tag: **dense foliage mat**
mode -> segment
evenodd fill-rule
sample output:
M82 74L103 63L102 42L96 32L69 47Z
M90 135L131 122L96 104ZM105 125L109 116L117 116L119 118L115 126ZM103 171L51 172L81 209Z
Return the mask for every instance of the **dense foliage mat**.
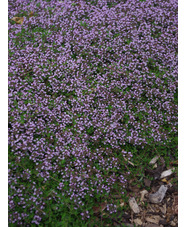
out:
M132 156L130 146L142 149L151 145L155 147L164 146L177 136L177 75L178 69L177 44L178 40L177 15L177 0L145 0L147 1L133 0L124 1L118 0L107 1L103 0L82 1L36 0L9 0L9 152L9 223L20 225L33 223L38 224L52 224L56 226L84 226L79 219L79 214L85 220L92 215L92 208L94 204L104 201L115 191L119 192L125 196L126 179L130 173L125 166L125 159L129 160ZM111 200L106 209L111 213L116 211L116 206ZM15 17L22 18L22 23L11 19Z

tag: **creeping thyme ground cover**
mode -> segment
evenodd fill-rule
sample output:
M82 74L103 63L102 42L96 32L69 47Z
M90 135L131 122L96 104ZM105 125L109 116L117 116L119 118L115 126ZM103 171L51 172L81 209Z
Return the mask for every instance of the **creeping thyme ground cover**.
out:
M23 225L76 226L81 226L93 216L92 207L109 198L106 210L111 214L116 211L116 205L109 197L117 191L125 197L125 188L129 173L125 165L125 160L133 157L132 149L140 151L138 155L148 148L168 147L177 136L177 77L178 69L177 44L178 40L177 15L177 0L148 0L144 1L136 0L91 0L69 1L49 0L9 0L9 127L9 223L13 226ZM24 17L23 25L18 24L10 19L14 17ZM28 16L32 10L33 16Z

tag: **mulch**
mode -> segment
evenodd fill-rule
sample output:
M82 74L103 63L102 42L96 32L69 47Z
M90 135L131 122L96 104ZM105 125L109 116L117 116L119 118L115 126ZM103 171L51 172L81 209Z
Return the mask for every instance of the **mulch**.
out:
M178 189L177 184L178 180L178 176L176 172L165 178L161 179L160 177L162 172L166 170L165 162L164 164L163 160L160 165L156 164L156 168L150 167L148 166L145 170L143 181L144 188L140 188L134 184L137 180L135 177L129 181L126 190L127 197L130 198L134 197L139 208L140 212L135 214L128 204L122 200L120 195L115 195L115 198L119 200L121 207L125 207L125 209L118 211L115 215L116 218L109 217L112 224L103 224L103 226L123 226L136 227L134 226L151 227L178 226ZM167 185L167 190L165 196L161 202L155 204L149 201L149 195L157 192L161 185ZM102 223L107 220L108 222L108 214L106 218L105 204L101 204L102 210L98 210L95 214L95 218L99 220L101 219ZM175 161L171 163L169 168L177 166L179 162ZM153 180L148 180L150 175ZM146 192L143 194L144 190Z

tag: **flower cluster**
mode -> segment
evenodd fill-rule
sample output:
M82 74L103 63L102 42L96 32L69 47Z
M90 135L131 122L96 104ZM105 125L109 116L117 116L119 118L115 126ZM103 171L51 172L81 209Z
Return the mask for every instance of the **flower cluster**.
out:
M177 53L178 34L177 1L148 0L144 1L136 0L97 0L89 1L83 0L77 1L73 0L63 1L53 0L49 1L45 0L9 0L9 18L16 17L24 17L23 25L9 21L9 142L10 153L13 161L9 160L9 219L10 223L24 224L29 213L33 213L33 223L38 224L45 212L44 187L55 178L56 186L48 198L59 204L63 196L68 197L75 203L75 209L83 207L87 198L111 193L113 186L119 181L124 190L126 182L125 174L116 174L118 170L122 169L125 153L120 153L126 142L134 145L159 144L169 140L170 133L177 132L177 104L175 100L177 89L178 58ZM33 17L27 17L30 11L34 12ZM17 207L21 207L22 213L17 213ZM25 182L29 182L31 186L27 187Z

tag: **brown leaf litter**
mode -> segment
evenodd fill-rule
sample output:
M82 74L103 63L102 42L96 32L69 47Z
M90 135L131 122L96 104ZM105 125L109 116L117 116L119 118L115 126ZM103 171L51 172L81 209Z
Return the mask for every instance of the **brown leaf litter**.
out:
M23 17L14 17L10 20L14 20L13 21L17 23L15 24L21 24L22 26L24 19Z
M128 181L128 184L126 188L126 193L129 200L127 204L123 201L118 193L116 196L111 196L121 205L120 208L126 209L122 211L121 210L116 213L116 217L122 216L122 218L115 218L109 217L113 224L107 224L104 226L123 226L123 225L131 227L137 226L148 227L178 226L178 191L177 187L174 182L177 182L177 176L174 170L171 166L167 169L164 160L161 156L157 158L160 159L160 164L154 163L157 164L157 168L153 169L154 160L149 164L151 167L147 167L144 174L144 187L139 187L138 180L136 177ZM101 204L95 209L97 217L104 219L102 215L100 215L105 208L105 204ZM153 177L153 181L148 179L149 176ZM164 171L163 178L161 176ZM159 200L156 201L158 198L159 195ZM152 199L153 195L155 197ZM103 211L106 213L108 211ZM107 213L107 218L109 215Z

